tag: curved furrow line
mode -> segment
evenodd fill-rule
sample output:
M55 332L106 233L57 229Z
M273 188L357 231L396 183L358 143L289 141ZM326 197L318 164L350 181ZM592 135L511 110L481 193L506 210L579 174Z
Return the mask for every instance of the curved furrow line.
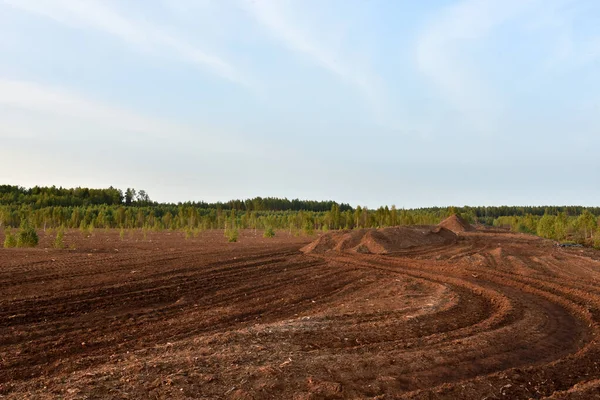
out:
M552 354L547 362L533 363L528 372L533 375L538 374L544 376L543 371L548 370L552 367L553 373L568 373L579 365L589 365L584 360L589 359L598 353L594 338L598 336L598 324L588 309L591 301L597 308L598 303L597 296L590 296L589 292L578 289L573 289L572 284L552 276L546 276L541 279L539 275L528 276L504 272L502 268L492 270L484 267L469 267L467 271L480 274L472 281L480 281L486 284L493 282L497 285L514 288L521 293L530 293L539 299L545 299L549 305L556 305L563 308L566 312L563 317L570 316L571 322L562 322L552 328L543 325L538 329L546 335L537 340L533 340L530 334L525 336L527 346L532 347L539 346L539 354ZM572 343L572 349L565 348L558 353L552 346L553 343L562 348L564 343ZM551 388L564 390L570 386L568 381L561 385L552 384ZM539 398L545 391L537 390L537 395L530 393L531 397ZM453 391L447 391L448 396L439 398L454 398L448 394ZM587 369L586 375L595 370ZM406 398L414 398L411 394ZM535 382L539 380L532 378Z
M538 256L534 256L530 261L522 257L517 258L513 257L504 257L505 262L500 264L488 265L485 267L477 266L465 261L465 271L476 274L480 273L489 274L505 274L516 279L520 277L530 277L529 282L542 281L550 282L561 287L566 287L575 288L590 293L600 294L600 279L589 274L585 277L578 275L571 277L571 274L564 274L559 271L569 268L569 263L564 260L562 265L555 264L546 260L539 259ZM531 273L532 270L539 270L536 268L527 269L530 264L545 263L547 271L554 268L555 273ZM514 267L515 260L519 267L516 271ZM565 279L568 279L568 284L565 286ZM510 263L511 267L505 265ZM591 271L588 268L584 271ZM589 282L599 282L595 284Z
M473 337L482 342L482 336L492 334L486 342L493 343L487 351L487 359L495 359L487 369L480 366L475 369L473 376L505 369L511 367L547 362L563 357L576 351L585 345L589 339L586 333L586 323L581 321L581 313L585 311L556 297L540 291L530 290L527 295L508 286L506 281L497 281L493 288L505 294L514 306L515 302L529 309L529 317L514 321L509 325L489 331L471 332L465 337ZM438 350L448 359L453 360L445 365L426 365L419 370L426 372L414 374L418 370L403 371L430 385L447 381L451 376L464 378L470 376L459 368L464 363L468 370L477 359L477 364L483 364L482 355L486 350L480 346L474 346L471 356L462 339L459 351L453 351L457 346L450 345ZM502 337L510 337L510 341L505 343L503 352L494 351L502 341ZM423 347L429 351L435 351L435 346L430 343ZM436 377L437 381L425 380L425 376ZM407 360L415 359L414 355L407 356ZM443 371L450 366L451 374ZM536 302L544 306L531 307ZM510 336L510 332L518 333L518 336ZM539 316L548 317L540 320Z
M250 269L275 263L283 263L287 259L269 257L268 259L246 263L243 261L234 267L224 269L215 269L211 266L207 269L201 266L186 270L187 274L181 274L175 273L163 275L161 279L153 279L145 276L139 279L134 277L128 281L118 283L112 286L101 286L97 291L90 291L90 287L74 288L64 294L60 303L64 313L76 313L110 305L115 303L122 304L122 300L126 298L130 300L144 299L151 303L156 302L157 298L165 297L165 292L176 293L183 286L193 285L197 287L212 280L216 282L224 282L228 278L233 280L240 275L246 273ZM57 298L54 296L47 299L28 299L10 302L10 308L5 309L0 315L0 319L10 315L19 315L22 310L29 310L27 317L40 320L49 314L55 315ZM20 322L20 317L10 321L2 321L8 324ZM211 285L205 285L217 290ZM219 271L215 275L214 271Z
M38 341L37 346L44 351L42 357L46 360L61 356L60 349L66 346L77 349L81 337L88 337L87 346L74 353L78 356L96 347L105 348L112 344L124 345L132 341L139 347L146 341L140 339L153 332L148 339L153 342L164 340L178 340L201 332L205 333L227 327L234 323L241 323L264 317L280 318L282 312L289 317L296 311L304 311L297 306L308 301L306 294L284 304L277 304L277 300L281 297L280 287L288 287L298 281L303 282L318 281L320 285L315 285L313 292L307 294L314 299L327 299L330 295L335 295L336 290L324 290L323 284L338 286L347 286L352 280L345 282L334 272L318 275L313 273L315 265L304 263L285 263L286 268L297 269L302 275L291 276L288 274L282 275L281 279L262 284L253 283L252 287L238 287L229 290L230 294L214 291L218 297L213 297L210 303L204 307L205 311L212 311L219 308L219 304L230 305L240 301L245 301L245 309L249 308L253 311L234 312L230 308L222 315L212 315L207 319L200 310L189 313L189 306L174 305L166 309L157 308L154 303L150 315L140 309L140 318L136 318L135 313L128 313L125 320L116 320L121 331L126 330L131 340L121 337L111 337L108 333L116 327L111 323L104 329L98 329L96 318L70 320L56 323L57 326L45 325L47 331L55 334L46 341ZM188 326L170 326L169 320L175 320L185 313L188 318L197 317L202 322L193 327ZM20 354L19 363L25 370L27 365L35 364L35 360ZM12 379L19 377L18 365L10 364L14 373ZM100 342L92 343L94 335L105 338ZM61 331L73 337L66 341L61 336ZM282 270L272 266L274 273L280 274ZM54 354L51 349L58 347L59 351ZM89 331L88 325L97 329ZM245 275L249 275L254 271L248 271ZM160 335L155 334L158 327ZM40 332L39 336L44 336L44 332ZM31 376L24 374L22 378Z

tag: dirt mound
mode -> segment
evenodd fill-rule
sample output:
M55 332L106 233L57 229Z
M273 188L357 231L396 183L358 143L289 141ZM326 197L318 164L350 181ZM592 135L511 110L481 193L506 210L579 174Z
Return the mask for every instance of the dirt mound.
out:
M454 214L442 221L438 226L445 228L451 231L456 233L458 232L473 231L474 227L461 217L458 215Z
M457 238L456 234L449 230L442 227L393 227L394 228L371 229L362 229L349 231L333 232L325 234L300 250L306 253L312 253L321 254L329 252L351 252L373 254L387 254L397 252L405 249L422 246L446 244L454 243Z

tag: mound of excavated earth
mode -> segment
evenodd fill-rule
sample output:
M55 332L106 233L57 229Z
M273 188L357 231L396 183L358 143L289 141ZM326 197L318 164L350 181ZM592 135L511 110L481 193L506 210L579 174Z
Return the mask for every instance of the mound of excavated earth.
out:
M459 232L472 231L476 229L461 217L458 215L454 214L441 222L438 226L449 230L456 233Z
M332 232L325 234L300 250L306 253L322 254L329 252L350 252L372 254L388 254L416 247L456 243L457 235L453 232L443 227L394 227L378 229L361 229L348 231Z

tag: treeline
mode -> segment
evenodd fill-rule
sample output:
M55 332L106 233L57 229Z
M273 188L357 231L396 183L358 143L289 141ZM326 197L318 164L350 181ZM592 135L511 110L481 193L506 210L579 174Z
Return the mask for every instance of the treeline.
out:
M256 211L305 211L324 212L330 210L333 205L339 206L341 211L353 210L349 204L341 204L331 201L316 201L295 199L291 200L271 197L256 197L251 199L212 203L202 202L188 202L175 204L171 203L158 203L151 200L148 193L144 190L137 190L133 188L127 188L125 192L111 187L104 189L48 187L39 187L27 188L9 185L0 185L0 205L27 205L37 209L54 206L71 207L101 205L150 206L172 206L181 205L195 207L201 209Z
M0 205L27 205L36 208L42 208L52 206L61 206L65 207L99 205L118 205L123 203L124 199L124 195L122 191L111 187L107 189L71 188L42 187L24 188L19 186L5 185L0 185Z
M493 206L489 207L484 206L472 207L465 206L457 209L462 213L466 213L471 214L479 219L494 219L503 216L524 216L528 215L541 216L545 214L554 215L561 213L571 216L577 216L581 214L586 210L596 216L600 216L600 207L566 206Z
M63 227L68 228L144 228L157 230L168 229L223 229L227 226L234 226L240 228L264 229L268 228L298 230L347 229L417 224L421 225L436 224L449 215L449 209L441 209L435 212L420 210L398 210L394 207L382 207L376 210L370 210L365 207L343 210L341 206L334 203L328 211L289 210L285 211L251 211L204 208L188 204L171 205L157 204L152 206L98 205L70 207L59 206L38 208L29 205L13 206L0 206L0 227L17 227L26 223L39 229Z
M530 215L534 216L555 215L562 213L568 216L578 216L587 211L596 217L600 216L600 207L566 206L474 206L465 206L463 207L449 207L455 212L462 215L472 222L477 222L489 225L493 225L494 221L500 217L522 217ZM434 213L449 209L444 207L431 207L419 209L423 211Z
M571 240L583 243L597 242L600 247L600 234L598 230L598 219L600 207L556 206L436 207L414 209L398 209L386 206L373 210L358 206L354 208L347 204L341 204L331 201L292 200L268 197L212 203L201 202L171 203L160 203L152 201L146 191L129 188L124 192L112 187L105 189L38 187L28 189L17 186L0 185L0 228L14 228L25 224L37 229L52 228L112 228L133 229L138 228L158 230L167 229L223 229L230 227L245 229L281 229L310 232L317 230L364 228L402 225L433 225L452 214L457 213L471 223L507 228L517 232L529 233L561 241Z
M159 203L152 201L146 191L128 188L124 191L111 187L106 189L47 187L39 187L27 188L10 185L0 185L0 205L11 205L16 206L27 205L37 209L54 206L69 207L100 205L151 206L188 206L204 209L250 211L299 211L328 212L335 204L343 211L354 211L353 207L345 203L339 204L333 201L319 201L266 197L256 197L251 199L209 203L203 201L179 203ZM600 216L600 207L564 206L486 206L472 207L467 206L454 208L460 213L469 215L481 221L491 221L502 216L523 216L528 215L541 216L545 214L556 215L563 212L570 216L576 216L582 214L585 209L596 216ZM430 207L418 209L422 212L434 214L446 212L448 207Z
M584 209L579 215L570 215L566 212L559 212L554 215L549 213L540 216L529 214L522 216L506 216L500 217L494 220L494 225L500 227L509 228L515 232L528 233L537 235L542 237L559 241L572 241L572 242L600 247L600 239L599 218L588 209Z

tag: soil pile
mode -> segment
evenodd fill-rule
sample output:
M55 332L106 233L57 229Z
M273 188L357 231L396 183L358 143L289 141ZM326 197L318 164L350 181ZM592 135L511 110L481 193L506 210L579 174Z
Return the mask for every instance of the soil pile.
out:
M438 226L449 230L456 233L458 232L473 231L474 227L461 217L455 214L452 215L441 222Z
M350 252L372 254L388 254L415 247L456 243L457 238L456 234L443 227L395 227L378 229L361 229L349 231L333 232L325 234L300 250L306 253L312 253L321 254L329 252Z

